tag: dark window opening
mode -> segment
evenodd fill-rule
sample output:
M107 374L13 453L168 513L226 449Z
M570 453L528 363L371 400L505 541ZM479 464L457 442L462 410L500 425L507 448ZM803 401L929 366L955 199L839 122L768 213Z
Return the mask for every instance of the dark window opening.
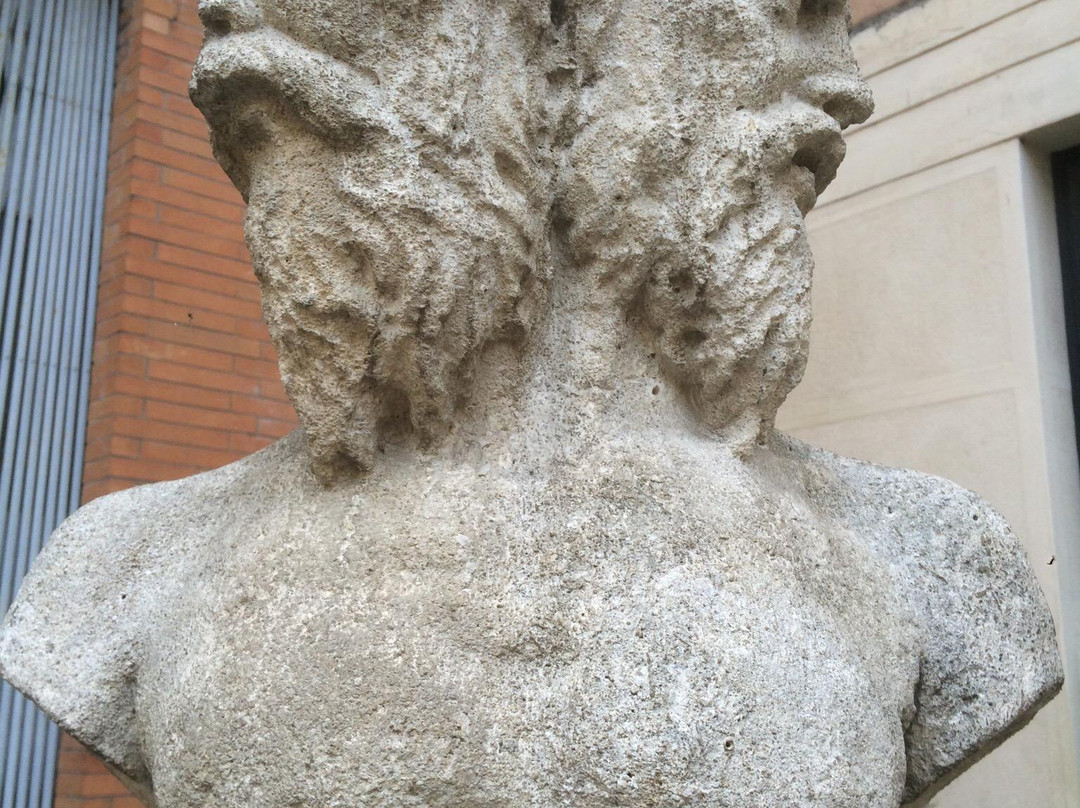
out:
M1064 304L1074 419L1077 419L1077 434L1080 435L1080 146L1052 154L1051 165L1054 188L1061 260Z

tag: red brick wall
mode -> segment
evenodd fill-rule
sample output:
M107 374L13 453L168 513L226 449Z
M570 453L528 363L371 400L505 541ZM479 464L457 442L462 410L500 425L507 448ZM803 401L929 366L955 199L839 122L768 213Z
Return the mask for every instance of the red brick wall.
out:
M260 315L259 296L242 235L243 202L211 156L205 122L187 98L187 81L202 38L195 0L123 0L107 183L105 222L83 488L83 501L133 485L185 476L239 459L292 429L296 420L278 379L275 354ZM138 802L74 740L65 736L61 744L56 789L56 808L136 808Z

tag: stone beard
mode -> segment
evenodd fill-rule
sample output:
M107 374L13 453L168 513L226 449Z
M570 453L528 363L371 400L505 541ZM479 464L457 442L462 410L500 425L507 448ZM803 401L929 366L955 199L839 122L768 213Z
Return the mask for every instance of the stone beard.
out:
M378 23L385 54L376 58L364 52L345 58L341 48L363 47L370 10L345 2L328 6L334 32L313 25L322 7L284 2L267 8L267 22L290 20L296 40L264 29L249 35L230 4L211 4L202 10L211 34L195 72L193 96L214 123L213 138L221 160L248 200L247 240L262 287L265 315L280 354L283 381L303 424L315 472L327 480L371 467L379 441L406 433L426 444L446 431L465 396L476 361L492 342L523 346L541 316L551 271L545 231L550 194L546 168L531 154L531 89L525 85L535 53L514 47L540 26L512 4L404 4L380 11ZM231 36L217 41L212 35L219 13ZM411 22L427 29L430 39L417 41ZM494 60L505 67L495 74L488 67ZM385 43L404 27L401 40Z
M840 130L867 118L873 109L869 91L858 78L847 41L846 2L693 2L667 5L619 4L615 20L604 15L611 7L582 5L574 35L581 68L578 110L587 120L570 143L559 188L572 220L573 262L616 290L614 299L638 322L644 343L659 354L661 370L684 391L700 420L729 443L745 445L765 438L785 397L801 378L806 361L812 260L801 219L834 176L845 151ZM637 72L633 83L620 80L631 63Z
M326 480L371 466L379 445L404 436L428 445L448 431L471 399L471 380L485 352L500 344L517 356L523 380L538 371L530 344L543 341L552 282L583 286L587 309L618 309L704 424L732 444L749 445L768 436L777 409L800 378L806 359L812 262L801 221L844 157L840 129L869 115L870 97L850 65L844 3L702 1L666 6L589 3L553 6L489 1L393 7L381 12L390 35L418 15L429 41L396 41L376 55L362 50L366 12L346 4L273 3L243 19L216 2L204 10L211 35L195 73L193 96L212 123L216 149L249 203L247 234L285 384L302 421L316 472ZM291 35L246 37L262 18Z

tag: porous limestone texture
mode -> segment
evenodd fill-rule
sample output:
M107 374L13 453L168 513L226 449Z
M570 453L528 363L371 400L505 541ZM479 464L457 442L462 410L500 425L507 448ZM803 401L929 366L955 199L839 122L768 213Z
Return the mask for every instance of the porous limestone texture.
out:
M774 432L773 416L805 365L812 263L801 221L843 158L842 127L868 117L872 106L848 50L846 4L824 0L203 0L207 38L191 90L211 124L217 156L249 202L247 233L267 316L302 430L241 462L196 477L129 490L93 501L60 526L25 581L0 637L2 673L160 808L675 808L889 808L918 803L1024 723L1062 686L1052 619L1019 544L999 515L976 496L940 478L843 459Z

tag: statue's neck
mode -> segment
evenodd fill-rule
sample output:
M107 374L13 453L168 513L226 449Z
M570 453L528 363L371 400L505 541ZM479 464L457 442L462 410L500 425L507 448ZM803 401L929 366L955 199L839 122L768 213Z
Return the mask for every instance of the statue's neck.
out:
M528 351L514 363L515 371L506 374L507 359L495 356L478 367L476 394L459 431L463 438L488 440L495 436L527 431L556 440L605 439L612 437L687 430L704 432L679 391L663 378L659 361L631 317L583 283L579 285L562 283L553 290L550 310L558 314L548 317L541 330L531 336Z

